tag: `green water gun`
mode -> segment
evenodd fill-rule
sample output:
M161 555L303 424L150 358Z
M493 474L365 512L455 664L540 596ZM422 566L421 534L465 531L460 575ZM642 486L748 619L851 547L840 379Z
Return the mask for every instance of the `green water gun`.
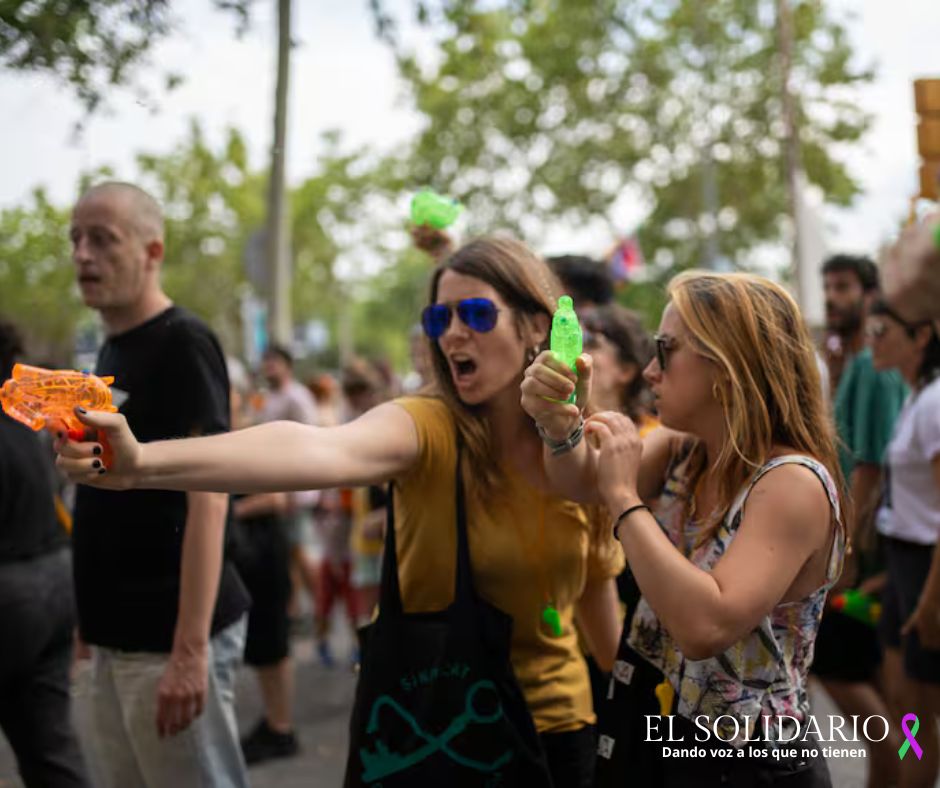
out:
M574 311L572 297L563 294L558 300L558 306L553 315L550 342L550 349L556 357L577 373L576 360L581 355L583 347L582 333L576 312ZM575 403L577 393L573 393L566 402Z
M848 589L832 599L832 608L863 623L874 626L880 618L881 612L881 604L872 597L856 589Z
M427 187L417 192L411 200L411 219L414 224L420 226L428 226L438 230L443 230L452 225L463 210L463 206L456 200L442 196Z

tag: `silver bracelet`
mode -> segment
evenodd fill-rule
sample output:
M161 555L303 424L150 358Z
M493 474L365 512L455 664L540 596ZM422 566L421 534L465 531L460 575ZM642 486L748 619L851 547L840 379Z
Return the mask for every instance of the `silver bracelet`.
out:
M574 449L581 441L583 437L584 423L583 418L580 418L578 424L565 440L559 441L555 440L546 434L541 425L537 425L538 432L542 440L549 448L553 456L562 455Z

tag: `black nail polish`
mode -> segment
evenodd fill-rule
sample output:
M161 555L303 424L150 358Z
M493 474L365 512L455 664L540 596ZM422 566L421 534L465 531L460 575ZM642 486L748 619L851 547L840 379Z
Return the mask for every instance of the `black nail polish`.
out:
M88 412L83 407L79 407L78 406L77 411L82 414L86 414Z
M98 474L100 475L106 473L106 468L103 467L98 470Z
M98 469L96 468L101 468L101 461L97 459L95 459L92 464L92 467Z
M101 455L102 451L101 447L97 445L93 448L93 454L97 456Z

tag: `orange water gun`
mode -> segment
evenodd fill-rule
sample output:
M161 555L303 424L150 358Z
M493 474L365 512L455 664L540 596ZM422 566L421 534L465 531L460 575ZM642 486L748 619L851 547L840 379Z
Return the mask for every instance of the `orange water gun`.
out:
M0 388L0 404L7 415L36 431L47 428L53 431L65 431L72 440L85 440L86 427L78 418L74 411L76 407L99 411L116 412L117 408L113 405L110 387L114 377L99 377L89 373L70 370L51 370L15 363L11 377ZM109 466L111 456L110 447L99 437L103 451L102 461L105 466Z

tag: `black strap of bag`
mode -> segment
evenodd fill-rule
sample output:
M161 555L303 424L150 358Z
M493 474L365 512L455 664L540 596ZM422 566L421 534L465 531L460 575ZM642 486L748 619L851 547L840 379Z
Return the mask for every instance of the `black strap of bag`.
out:
M457 533L457 548L454 597L454 604L460 607L468 607L472 605L475 595L471 565L465 503L465 494L462 476L462 454L459 441L455 475L455 498ZM380 600L380 610L392 616L400 616L404 614L399 578L395 526L394 492L395 482L389 484L387 500L387 521L381 577Z

